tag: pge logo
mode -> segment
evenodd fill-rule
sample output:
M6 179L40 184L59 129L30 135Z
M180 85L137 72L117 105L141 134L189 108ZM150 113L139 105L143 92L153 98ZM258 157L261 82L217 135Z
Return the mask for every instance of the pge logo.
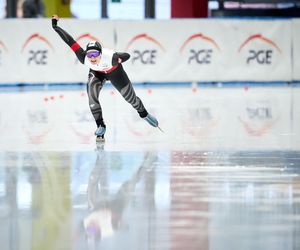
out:
M180 49L181 54L190 42L191 43L193 40L198 39L205 41L208 44L200 48L192 47L189 51L188 60L188 64L194 63L199 64L211 64L212 62L213 54L214 54L216 50L221 51L221 50L217 43L210 37L204 35L200 33L192 35L183 43L183 44Z
M72 113L73 115L72 121L70 125L71 129L75 135L76 135L80 142L81 143L89 143L94 136L92 132L91 134L89 128L93 121L93 119L88 109L84 109L78 108Z
M248 118L251 120L268 120L272 119L272 109L271 107L261 106L259 107L247 107Z
M45 124L48 123L47 112L46 114L45 110L37 110L33 111L29 110L30 111L27 111L28 120L30 124L36 124L41 123Z
M76 38L75 40L78 44L83 45L81 44L86 44L90 41L92 40L97 41L103 46L103 43L96 37L88 33L84 33L86 34L83 34ZM78 63L79 60L76 57L75 63ZM86 47L82 48L85 49L85 48Z
M274 42L269 39L264 37L260 34L254 34L245 40L241 45L238 50L238 53L242 53L241 52L246 46L250 47L248 44L253 41L258 40L263 42L268 45L269 48L263 48L263 46L259 46L255 44L257 46L253 46L253 48L249 48L247 52L246 62L248 65L252 63L254 63L260 65L268 65L272 64L272 62L274 54L274 50L275 50L280 53L281 53L281 51L279 47Z
M253 103L248 103L245 107L244 112L241 113L238 118L239 120L242 124L246 132L251 136L261 136L269 132L272 128L279 118L279 117L276 111L276 107L270 102L266 100L267 101L256 101Z
M126 51L134 44L132 43L136 43L141 40L145 40L149 42L147 43L146 47L144 43L140 46L140 50L136 44L134 49L133 52L132 64L133 63L139 62L145 65L154 65L157 63L158 55L159 52L157 48L164 52L166 51L164 47L154 38L144 33L142 34L137 35L130 40L125 50ZM154 47L150 45L150 43L155 46Z
M205 136L206 136L211 133L219 122L219 118L217 116L209 106L204 106L202 107L192 108L188 109L182 117L182 127L186 129L189 134L194 138L200 139L198 138Z
M53 52L54 51L53 47L47 39L37 33L31 35L25 42L22 48L22 53L27 52L28 52L27 63L29 65L33 65L31 64L38 65L47 65L48 54L50 48ZM47 46L45 48L44 44L45 45Z
M2 64L3 58L2 57L3 51L8 52L8 50L3 42L0 40L0 67Z
M38 109L30 110L27 110L26 115L27 119L25 118L24 120L23 129L27 135L29 141L34 144L38 144L42 143L45 139L45 138L53 128L53 125L49 120L48 114L46 110L42 108Z

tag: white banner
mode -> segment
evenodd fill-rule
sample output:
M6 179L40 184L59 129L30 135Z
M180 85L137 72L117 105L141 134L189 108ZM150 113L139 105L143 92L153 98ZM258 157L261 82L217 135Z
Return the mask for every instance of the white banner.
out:
M150 112L158 118L161 127L165 133L155 129L138 116L137 112L118 95L110 88L104 88L101 93L101 102L107 130L106 137L107 141L105 146L112 150L127 149L139 150L143 147L174 149L183 149L187 146L196 150L231 150L235 151L252 150L300 150L300 136L299 132L300 114L300 88L250 88L249 90L240 88L206 88L193 91L189 88L177 88L167 87L158 89L154 88L152 92L145 88L136 88L136 92ZM94 148L96 124L88 106L88 98L85 91L63 91L45 91L1 93L0 104L0 150L53 150L57 151L73 149L77 150Z
M300 81L300 19L295 19L292 21L293 25L293 80Z
M117 22L118 43L117 48L129 51L132 55L131 63L127 67L129 71L133 73L136 81L252 81L289 81L291 77L291 23L287 21L277 21L205 20L176 20L171 21Z
M127 22L121 22L117 23L117 33L119 37L117 47L128 51L132 56L130 63L126 65L128 71L132 72L137 81L173 81L177 82L184 81L218 81L222 78L220 73L222 70L220 66L224 59L221 52L220 45L222 37L215 37L215 34L222 34L221 26L217 22L210 20L175 20L173 21L163 21Z
M0 83L53 83L76 82L86 82L88 72L87 68L79 63L75 55L72 51L52 28L50 20L31 20L24 19L20 20L1 20L0 25L0 48L1 52L0 65ZM65 30L84 48L89 40L95 39L100 41L104 46L113 47L113 23L109 21L103 21L99 22L91 21L67 20L61 19L59 25Z
M234 80L241 81L245 80L254 81L291 81L291 22L287 20L274 21L270 20L261 21L257 20L236 20L234 21L228 21L227 25L222 21L223 29L223 33L226 35L225 46L225 50L227 54L225 56L227 64L226 70L222 72L224 80ZM226 28L228 25L230 29Z
M289 81L300 78L299 60L300 49L299 20L213 20L209 19L195 20L169 20L119 21L103 20L93 21L70 19L61 19L58 24L67 31L84 48L89 40L99 40L104 46L131 53L131 59L123 64L132 82L167 82L202 81ZM22 19L0 20L0 83L53 83L86 82L88 70L76 60L76 56L51 27L51 20L47 19L26 20ZM292 64L292 41L294 54L294 68Z

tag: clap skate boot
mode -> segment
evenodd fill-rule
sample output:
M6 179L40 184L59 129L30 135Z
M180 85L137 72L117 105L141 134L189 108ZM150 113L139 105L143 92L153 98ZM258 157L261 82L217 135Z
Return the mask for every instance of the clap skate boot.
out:
M104 136L104 135L106 131L106 127L99 125L99 126L95 132L96 138L96 142L103 142L105 141Z
M158 122L156 118L148 113L149 114L145 117L143 119L147 121L150 125L154 127L158 127Z

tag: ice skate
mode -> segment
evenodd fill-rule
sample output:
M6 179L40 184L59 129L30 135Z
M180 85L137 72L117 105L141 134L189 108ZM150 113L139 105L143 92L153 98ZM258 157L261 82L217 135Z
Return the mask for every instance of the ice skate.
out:
M99 155L103 153L105 145L105 143L101 142L96 142L96 149L95 150Z
M97 143L101 142L105 142L105 140L104 135L100 136L96 136L96 141Z
M103 127L100 125L95 132L96 138L96 142L103 142L105 141L104 136L104 135L106 131L106 127Z
M158 127L158 123L157 119L153 116L149 114L147 116L142 119L146 120L151 126L155 127Z

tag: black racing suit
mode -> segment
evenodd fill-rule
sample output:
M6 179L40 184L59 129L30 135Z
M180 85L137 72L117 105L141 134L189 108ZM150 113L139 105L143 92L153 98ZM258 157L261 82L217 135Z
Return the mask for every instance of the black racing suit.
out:
M99 94L106 80L111 81L112 85L117 89L127 102L131 104L137 111L141 118L147 117L148 113L139 97L137 97L130 81L128 77L121 64L118 62L119 58L124 62L128 60L130 56L128 53L115 52L112 57L112 63L113 67L111 71L106 72L90 69L89 73L87 86L87 90L89 101L89 105L92 113L98 127L100 125L106 128L103 118L101 106L99 100ZM76 55L79 60L83 65L85 61L86 51L82 49L78 43L67 32L57 25L57 19L52 19L52 27L59 35L67 45L69 45Z

